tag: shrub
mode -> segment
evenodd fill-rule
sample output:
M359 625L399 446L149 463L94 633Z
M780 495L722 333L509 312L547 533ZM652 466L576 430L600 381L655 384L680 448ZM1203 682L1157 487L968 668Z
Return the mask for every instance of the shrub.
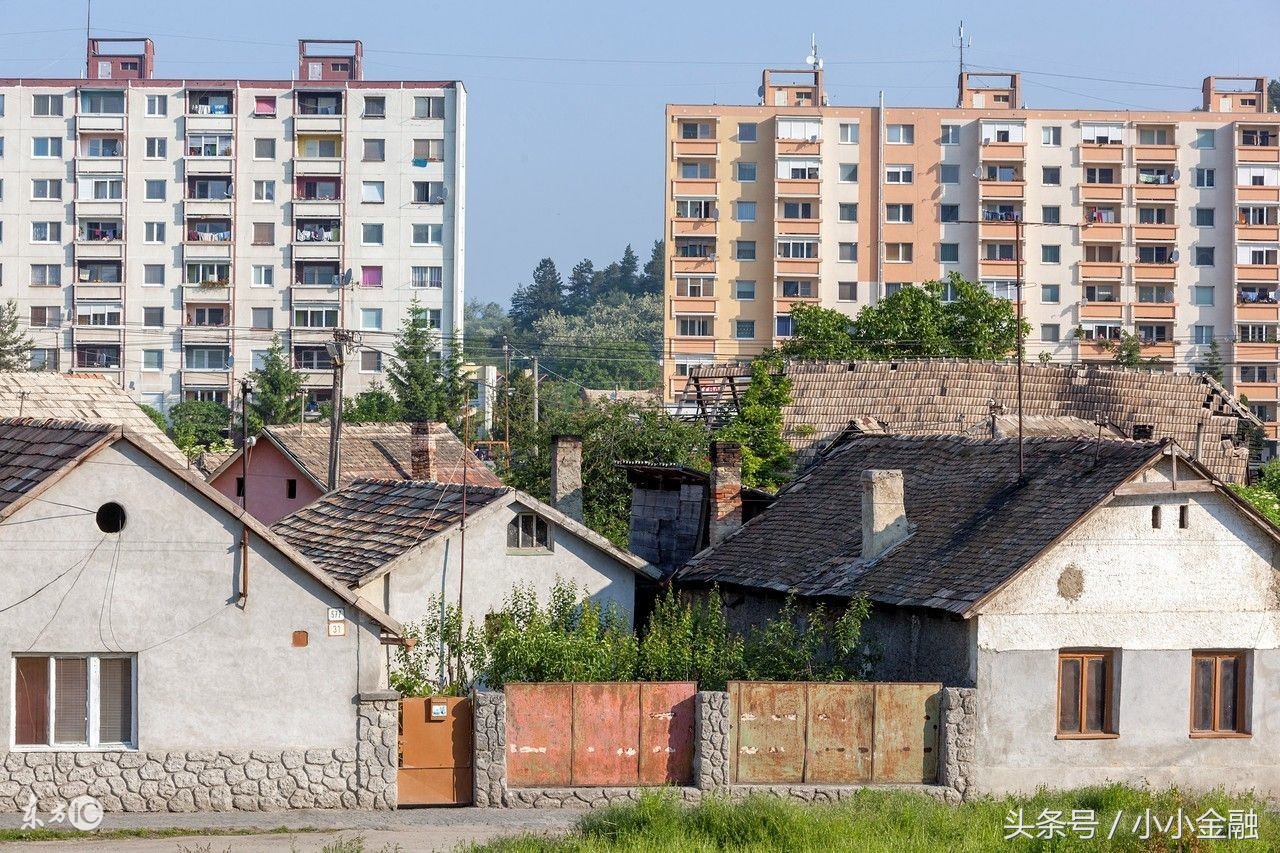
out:
M484 664L484 639L471 623L462 634L462 616L457 604L446 604L438 593L428 598L427 615L421 621L405 624L405 637L413 643L398 647L389 676L389 686L405 696L460 695L474 687L473 674Z
M671 587L658 599L640 643L639 675L642 679L656 681L696 681L701 689L723 690L727 681L743 672L743 642L741 637L731 632L724 615L723 602L717 589L690 602L683 601Z

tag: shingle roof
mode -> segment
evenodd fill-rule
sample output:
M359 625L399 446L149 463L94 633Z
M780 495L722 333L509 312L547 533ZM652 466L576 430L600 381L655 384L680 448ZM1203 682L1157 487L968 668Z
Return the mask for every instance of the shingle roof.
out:
M377 478L406 481L412 477L410 454L410 423L375 423L371 424L344 424L341 433L342 446L339 485L345 485L358 478ZM267 426L263 432L296 460L317 483L327 483L330 425L325 422ZM467 480L469 485L498 488L503 486L500 478L472 453L468 453L460 440L442 423L431 423L431 429L436 438L437 482L462 484L463 459L467 458Z
M4 518L15 501L59 474L106 441L118 435L120 430L107 423L87 423L41 418L5 418L0 418L0 518Z
M1005 581L1124 481L1159 456L1163 443L1041 438L1026 439L1026 480L1018 484L1017 440L952 437L863 436L833 450L782 491L773 505L715 548L704 550L676 574L677 582L696 584L716 583L811 596L847 597L861 593L875 602L935 608L964 614L978 600ZM861 561L861 471L868 469L901 469L904 475L906 516L915 529L908 539L869 564Z
M117 382L97 374L66 374L50 372L33 371L29 372L0 372L0 417L16 417L47 418L70 421L108 423L128 428L132 434L150 444L165 457L181 467L188 467L186 457Z
M989 418L991 399L1003 406L1007 415L1016 413L1016 363L924 359L920 360L839 362L794 362L787 365L793 403L783 409L785 435L797 453L798 469L802 469L856 417L869 416L884 424L890 434L969 434ZM1091 422L1100 417L1132 438L1134 425L1152 425L1154 439L1171 438L1226 482L1244 482L1249 452L1234 443L1241 420L1258 423L1249 410L1209 376L1092 365L1028 365L1024 366L1024 417L1073 417Z
M462 488L451 485L400 480L361 478L323 497L276 523L271 529L342 583L353 584L416 545L456 525L462 518ZM467 491L467 517L513 490L507 488L469 487Z

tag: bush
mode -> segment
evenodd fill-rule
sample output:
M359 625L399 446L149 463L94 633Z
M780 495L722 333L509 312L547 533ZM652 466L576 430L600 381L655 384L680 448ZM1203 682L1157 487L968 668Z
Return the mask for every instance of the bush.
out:
M445 605L442 597L437 594L428 599L427 616L418 622L405 624L405 637L413 643L398 647L389 676L389 686L404 696L462 695L474 687L473 674L484 662L484 641L474 626L469 624L463 633L461 612L456 603Z
M795 595L789 595L774 618L752 629L745 642L743 652L743 678L749 680L780 681L848 681L866 678L874 661L872 653L861 645L861 627L870 610L869 602L863 598L854 599L838 617L831 619L824 604L820 604L808 612L802 612Z
M743 642L741 637L731 632L724 615L723 605L718 589L691 602L684 602L671 587L658 599L640 644L639 674L642 679L654 681L696 681L701 689L723 690L727 681L740 675L743 670Z

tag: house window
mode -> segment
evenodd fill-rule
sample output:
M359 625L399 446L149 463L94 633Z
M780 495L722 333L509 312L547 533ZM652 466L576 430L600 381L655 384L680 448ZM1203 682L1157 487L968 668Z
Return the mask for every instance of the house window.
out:
M443 224L436 224L414 223L411 229L411 243L417 245L441 245L443 241Z
M1189 529L1189 506L1185 504L1179 507L1179 529Z
M143 325L146 327L164 327L164 307L143 307Z
M164 159L167 155L167 140L163 137L147 137L145 143L145 159Z
M1205 247L1197 246L1194 250L1194 262L1196 266L1213 266L1215 261L1214 254L1214 247Z
M793 322L793 318L789 314L785 315L775 315L775 336L780 338L791 337L794 331Z
M291 500L297 498L297 479L293 478L286 479L286 497Z
M366 96L364 99L362 117L369 118L385 118L386 114L386 101L385 96Z
M913 205L909 204L902 204L892 203L886 205L886 221L892 223L909 223L913 221ZM841 220L844 221L856 221L854 220Z
M1059 324L1041 324L1041 342L1059 342L1060 338L1060 328Z
M737 182L755 182L757 179L757 164L754 162L735 162L736 178Z
M749 280L735 280L734 285L734 298L738 300L754 300L756 295L756 282Z
M433 138L413 139L413 159L422 161L435 162L443 161L443 139ZM425 165L425 163L414 163L414 165Z
M1060 206L1042 206L1042 222L1046 224L1060 224Z
M271 180L255 180L253 183L253 200L265 202L274 201L275 193L275 181Z
M739 142L753 142L757 141L757 127L756 123L738 123L738 138Z
M33 115L38 116L62 116L64 108L64 99L62 95L37 94L33 96Z
M252 269L252 286L259 287L271 287L274 283L274 267L267 265L255 265Z
M1214 227L1214 208L1195 207L1194 210L1194 224L1198 227Z
M365 330L381 330L382 327L383 309L379 308L360 308L361 328Z
M858 180L858 164L852 164L844 163L839 165L839 181L847 183L856 183Z
M1045 304L1058 304L1060 300L1060 286L1056 284L1045 284L1041 286L1041 302Z
M735 215L736 220L742 222L752 222L756 221L757 215L757 206L755 201L738 201L734 203Z
M252 241L253 245L274 245L274 223L253 223L253 237Z
M1047 186L1057 186L1061 184L1061 171L1060 167L1042 167L1042 183Z
M912 261L913 257L913 243L887 243L885 246L885 258L886 262L897 263L907 263Z
M62 267L56 264L33 264L30 269L31 285L36 286L60 286Z
M384 228L382 223L364 223L362 226L362 245L383 245Z
M26 747L41 746L116 747L132 748L135 742L134 725L136 699L134 658L130 656L82 655L24 656L14 657L14 744Z
M701 298L714 297L714 278L708 277L677 277L676 282L676 295L680 297Z
M167 116L167 95L147 95L145 102L145 114L148 116Z
M945 223L959 221L959 205L951 204L943 204L939 206L939 221Z
M410 287L415 288L424 288L441 289L443 284L443 268L439 266L413 266L410 271Z
M942 184L958 184L960 179L959 165L948 165L944 164L939 166L939 182Z
M1192 343L1198 345L1208 345L1212 343L1214 336L1214 326L1210 325L1193 325L1192 330Z
M1111 709L1114 684L1113 652L1108 651L1062 651L1058 656L1058 736L1068 738L1113 735L1117 733Z
M1151 525L1152 529L1160 529L1162 525L1162 514L1160 505L1154 505L1151 509ZM1133 439L1136 440L1142 438L1142 434L1135 425L1133 433ZM1150 439L1150 434L1145 437Z
M269 330L273 328L273 317L274 309L270 307L253 307L251 310L251 328L257 330Z
M144 183L144 198L149 201L161 201L165 200L166 194L166 182L163 180L146 180Z
M32 156L38 158L58 158L62 156L62 139L58 137L34 137L32 140Z
M165 240L165 223L161 222L144 222L144 242L149 243L163 243Z
M711 317L690 316L677 318L677 336L686 337L711 337L713 333L712 325L713 321Z
M383 181L364 181L362 184L362 202L367 203L384 203L385 199L385 186Z
M857 222L857 215L858 207L857 203L851 203L845 202L838 205L838 221L848 223L852 223ZM910 213L911 205L901 205L899 206L906 209L908 219L899 221L910 221Z
M956 145L960 144L960 125L948 124L941 125L941 145Z
M1060 263L1060 245L1042 245L1042 263L1051 264L1055 264Z
M1195 145L1197 149L1211 149L1215 148L1215 131L1212 129L1197 129Z
M1192 287L1192 304L1199 306L1212 306L1214 303L1214 290L1213 286L1206 286L1198 285Z
M909 165L891 165L886 167L886 173L885 182L889 184L909 184L913 182L913 167Z
M363 373L380 373L383 369L382 352L375 350L362 350L360 354L360 371Z
M959 263L959 243L939 243L939 261L943 263Z
M838 245L838 260L848 262L857 262L857 244L853 242L840 242Z
M756 245L755 241L739 240L735 242L735 259L752 261L756 260Z
M1202 168L1196 167L1193 172L1193 186L1200 188L1211 188L1215 186L1215 170L1210 168Z
M551 542L550 531L547 521L534 513L517 513L508 525L507 536L507 546L509 550L528 550L547 551L551 550Z
M429 118L438 119L444 117L444 96L420 96L414 98L414 118L420 119Z
M859 140L859 125L856 123L840 123L839 128L840 142L843 144L857 144Z
M445 199L444 183L437 181L415 181L412 186L413 194L413 204L443 204Z
M858 291L857 282L842 281L838 282L837 297L839 301L857 301L858 297Z
M1192 656L1192 702L1190 728L1192 734L1205 736L1247 734L1245 715L1246 703L1247 662L1245 651L1195 651Z
M147 264L143 266L144 278L143 282L144 286L159 286L165 284L165 267L161 264Z
M1042 128L1042 145L1052 147L1061 147L1061 127L1057 126L1046 126Z
M142 370L149 372L158 372L163 370L163 350L155 349L142 350L143 358Z

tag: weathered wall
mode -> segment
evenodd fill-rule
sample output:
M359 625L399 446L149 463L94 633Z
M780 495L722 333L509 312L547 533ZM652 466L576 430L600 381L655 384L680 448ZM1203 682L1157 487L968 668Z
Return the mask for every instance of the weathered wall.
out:
M699 550L703 542L703 530L705 525L706 489L702 484L682 484L677 487L665 489L634 487L632 493L629 538L629 549L661 570L665 576L682 566Z
M357 748L358 694L386 688L377 626L348 607L346 637L326 637L328 608L342 603L332 592L258 539L252 539L248 601L237 607L240 525L178 478L130 446L119 444L98 453L0 526L0 547L7 569L0 574L0 602L27 601L0 614L0 649L7 672L0 680L0 731L13 732L13 653L127 653L136 654L137 751L119 761L75 754L13 753L3 757L5 775L0 777L0 808L13 808L19 776L48 783L79 781L90 773L106 778L109 763L123 771L146 768L158 791L135 791L149 807L159 807L159 783L166 778L178 789L178 773L224 770L256 761L306 773L310 754L325 755L322 771ZM120 502L127 512L127 524L119 534L103 534L94 523L97 507L108 501ZM293 647L292 632L307 630L309 645ZM284 766L285 754L303 755L297 767ZM114 797L130 793L128 780L111 789ZM259 787L256 796L274 799L275 791ZM208 792L222 786L209 775Z
M1275 544L1226 499L1214 493L1116 498L983 608L978 618L978 685L983 697L979 707L976 780L983 792L1028 791L1039 785L1068 786L1116 780L1200 788L1218 786L1279 792L1280 705L1273 698L1280 674L1280 621ZM1057 650L1075 647L1116 649L1117 738L1089 741L1056 739ZM1230 739L1189 739L1191 651L1204 648L1252 650L1248 704L1252 737ZM1189 527L1178 527L1178 506L1189 506ZM1161 527L1153 530L1151 507L1161 505Z
M972 654L974 623L945 613L917 608L900 608L877 604L872 606L870 615L863 627L863 637L880 656L869 680L882 681L939 681L948 686L974 686L976 675L976 661Z

